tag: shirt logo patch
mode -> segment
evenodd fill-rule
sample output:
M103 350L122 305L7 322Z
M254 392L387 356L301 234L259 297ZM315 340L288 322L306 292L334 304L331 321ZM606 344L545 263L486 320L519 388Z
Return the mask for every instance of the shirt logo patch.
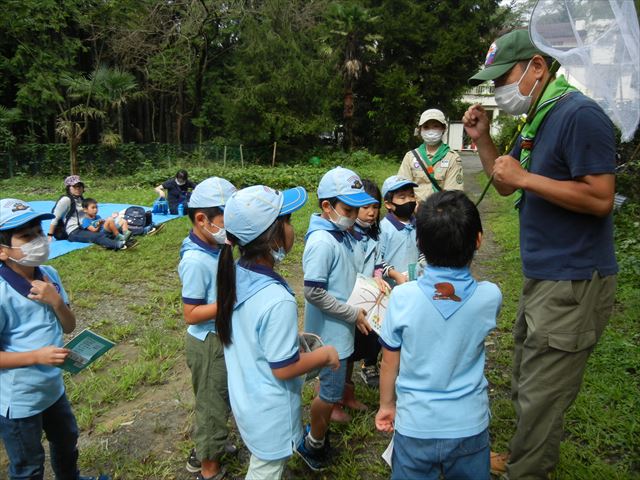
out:
M435 300L451 300L457 302L461 302L461 298L455 295L455 287L451 283L445 282L437 283L434 285L436 289L433 298Z
M419 167L420 169L420 165L416 159L413 164L414 168L418 169Z
M494 62L496 53L497 53L497 47L496 42L492 43L487 53L485 62L485 66L489 66Z

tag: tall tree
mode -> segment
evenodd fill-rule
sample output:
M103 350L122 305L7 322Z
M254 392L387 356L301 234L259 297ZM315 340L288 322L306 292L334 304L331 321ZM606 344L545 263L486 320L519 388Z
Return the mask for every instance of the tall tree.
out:
M223 107L226 129L230 136L240 141L248 141L253 144L277 141L282 139L303 143L331 127L332 122L328 114L328 90L331 84L330 66L318 53L318 25L319 13L325 5L322 1L287 0L264 0L244 19L239 34L239 42L230 67L232 76L225 92Z
M111 68L101 65L93 72L89 81L92 88L92 96L94 100L107 117L110 123L107 129L103 134L103 139L108 138L115 139L115 143L124 142L123 107L130 101L140 98L142 94L138 90L137 83L133 75L118 68ZM116 138L113 135L113 123L117 123L118 134ZM115 114L116 121L113 120Z
M431 107L440 108L446 113L452 108L455 101L468 86L467 79L478 67L496 33L502 26L502 13L498 0L459 0L455 2L443 2L439 0L380 0L371 2L371 10L386 20L379 25L379 31L382 36L379 47L380 55L377 64L373 66L375 78L370 87L371 108L363 122L370 120L369 127L365 131L367 143L380 151L397 151L411 145L411 134L421 110Z
M80 0L70 0L63 2L52 0L4 0L0 17L0 76L3 80L0 85L0 97L4 106L19 108L26 123L27 137L32 141L53 141L53 121L58 111L57 105L60 85L59 79L65 75L72 76L78 73L78 59L84 55L83 39L85 34L77 22ZM91 2L82 2L87 8L91 8Z
M354 97L354 90L357 82L368 68L367 57L376 53L381 36L371 32L380 18L372 15L367 9L355 2L338 2L331 5L327 14L325 26L326 32L321 39L324 47L324 52L333 57L343 80L343 105L344 147L348 152L353 148L353 123L355 106Z

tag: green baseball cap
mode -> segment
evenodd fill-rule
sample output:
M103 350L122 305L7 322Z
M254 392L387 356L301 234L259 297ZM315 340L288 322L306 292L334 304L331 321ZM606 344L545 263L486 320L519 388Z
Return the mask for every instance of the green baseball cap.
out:
M489 80L493 80L507 73L517 62L530 59L536 54L546 56L543 52L538 49L532 42L527 29L519 29L510 32L497 39L490 47L487 53L484 67L473 76L469 78L468 82L475 86Z

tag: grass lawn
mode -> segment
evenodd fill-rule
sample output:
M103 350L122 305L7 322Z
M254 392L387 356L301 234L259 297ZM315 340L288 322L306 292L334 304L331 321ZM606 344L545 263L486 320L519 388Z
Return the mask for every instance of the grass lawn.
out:
M119 344L83 374L65 377L67 390L82 432L80 462L86 474L103 470L118 479L191 479L183 466L192 444L190 436L193 420L190 380L183 353L185 328L181 315L180 286L177 271L179 245L190 227L187 217L169 222L160 234L141 239L139 246L130 251L114 252L95 247L73 252L48 262L59 271L78 318L78 330L89 327ZM561 460L556 479L640 478L639 380L640 360L640 300L637 292L640 271L621 277L616 312L589 363L582 391L568 415ZM501 199L492 192L482 204L484 228L493 234L491 254L479 260L482 276L499 284L505 299L497 331L489 338L487 375L490 385L494 449L504 450L514 429L514 414L508 397L512 346L511 330L521 283L516 217L509 199ZM380 457L390 438L375 431L373 423L378 393L357 383L357 393L371 410L355 414L351 424L332 427L332 444L337 450L334 466L320 475L312 474L298 458L290 460L285 478L366 479L387 479L390 472ZM101 202L126 202L152 205L158 172L151 172L131 178L86 179L87 194ZM297 239L293 249L279 269L298 293L302 291L302 242L310 214L318 209L313 187L308 204L292 217ZM62 189L60 179L22 178L0 181L1 196L32 200L57 199ZM397 169L397 159L375 159L353 166L363 177L375 179L379 184ZM297 183L295 169L285 168L261 172L265 179L278 179L284 185ZM238 458L226 460L232 475L243 475L249 457L245 449ZM199 179L216 174L234 179L247 177L237 168L229 167L221 171L200 171ZM315 183L322 171L306 168L302 185ZM313 396L311 384L302 392L306 408ZM6 471L4 452L0 448L0 471ZM234 429L232 439L242 442ZM624 228L639 228L629 221ZM302 306L302 294L296 296Z

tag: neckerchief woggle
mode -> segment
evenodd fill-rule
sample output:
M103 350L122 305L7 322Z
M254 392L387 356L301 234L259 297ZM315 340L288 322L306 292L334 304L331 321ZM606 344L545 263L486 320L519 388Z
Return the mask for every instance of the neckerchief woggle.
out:
M524 126L521 133L521 143L520 164L525 170L529 171L530 167L531 154L533 147L536 134L539 128L546 116L553 108L560 99L577 90L576 88L569 84L563 75L559 75L556 79L550 82L541 97L532 118L531 122L527 122ZM524 192L520 188L516 193L516 198L514 204L515 208L520 208Z

